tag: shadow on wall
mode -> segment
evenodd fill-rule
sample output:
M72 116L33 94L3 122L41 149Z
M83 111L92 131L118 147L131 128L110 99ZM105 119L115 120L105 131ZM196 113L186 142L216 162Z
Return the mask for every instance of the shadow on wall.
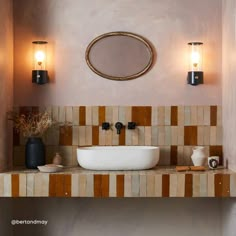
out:
M145 235L152 236L156 235L167 236L173 235L180 236L197 236L201 235L214 236L221 236L221 200L212 198L202 199L179 199L175 198L171 199L104 199L72 198L70 199L54 198L47 199L37 198L22 198L20 199L0 199L0 234L9 236L13 235L56 236L75 236L79 235L84 236L89 236L93 235L104 236L108 235L117 236L123 235L136 236L141 236ZM19 225L11 226L11 220L43 220L48 221L46 226L42 225Z

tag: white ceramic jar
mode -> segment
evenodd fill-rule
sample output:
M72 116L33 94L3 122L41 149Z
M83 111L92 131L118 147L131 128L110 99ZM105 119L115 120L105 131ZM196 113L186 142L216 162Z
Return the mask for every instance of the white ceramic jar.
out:
M205 151L205 147L201 146L195 146L193 149L193 153L191 157L192 161L194 166L205 166L206 164L207 157L206 156Z

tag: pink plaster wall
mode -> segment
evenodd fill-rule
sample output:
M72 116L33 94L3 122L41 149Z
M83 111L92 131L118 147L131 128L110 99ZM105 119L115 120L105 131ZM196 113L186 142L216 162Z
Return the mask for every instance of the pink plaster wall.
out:
M183 0L179 1L175 0L142 0L138 1L134 0L117 1L105 0L92 1L84 0L26 0L22 1L14 0L14 47L15 51L14 92L14 105L21 105L160 105L182 104L191 105L221 104L221 55L222 33L221 28L222 16L221 0L201 0L195 1ZM90 41L97 36L107 32L120 30L128 31L142 35L151 41L157 52L157 59L153 68L146 75L134 80L122 82L107 80L93 73L88 67L85 61L85 50ZM43 86L37 86L31 83L31 42L37 39L45 39L49 41L51 46L49 49L50 53L49 72L52 78L51 84ZM204 42L204 61L205 85L193 87L186 84L186 76L188 68L187 57L187 42L197 40Z
M223 133L224 156L229 168L236 171L236 117L236 82L235 78L236 72L236 2L233 0L225 0L223 6L223 79L223 128L224 126Z
M12 109L13 101L13 32L12 25L13 21L12 14L12 5L11 1L7 0L0 0L0 105L1 109L0 120L0 171L7 169L11 164L12 141L11 132L6 116L6 112Z

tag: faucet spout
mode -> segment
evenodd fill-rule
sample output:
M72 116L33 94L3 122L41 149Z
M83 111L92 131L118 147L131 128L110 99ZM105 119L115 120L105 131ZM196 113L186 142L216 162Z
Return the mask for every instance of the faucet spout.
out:
M121 129L125 126L120 122L118 122L115 124L115 128L117 129L117 134L120 134L121 133Z

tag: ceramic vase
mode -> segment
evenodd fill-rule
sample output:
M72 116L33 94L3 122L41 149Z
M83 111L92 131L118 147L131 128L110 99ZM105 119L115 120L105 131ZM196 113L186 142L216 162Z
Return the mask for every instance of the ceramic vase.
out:
M192 161L194 166L205 166L206 164L206 160L207 160L205 152L205 147L201 146L197 146L193 148L193 153L191 157Z

